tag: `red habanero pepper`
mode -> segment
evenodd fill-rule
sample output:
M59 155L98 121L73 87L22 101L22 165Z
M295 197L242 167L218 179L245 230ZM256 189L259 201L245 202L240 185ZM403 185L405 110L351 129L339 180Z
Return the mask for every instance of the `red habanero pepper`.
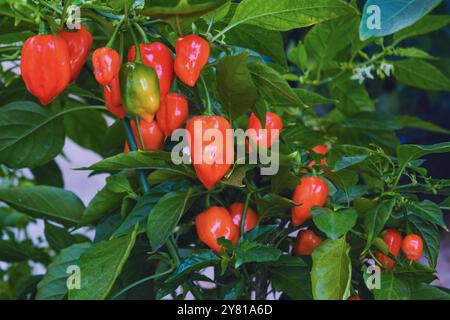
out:
M135 121L131 121L131 125L135 138L137 145L139 149L147 150L158 150L162 149L164 141L164 135L158 125L156 121L149 122L142 120L139 121L140 130L142 138L144 144L143 148L142 146L137 128L136 129ZM124 150L126 153L130 150L128 145L126 142Z
M155 70L157 74L159 80L160 96L161 101L169 91L172 84L174 78L173 65L173 60L171 54L169 50L163 43L159 42L153 42L155 43L140 44L140 49L142 61L145 65L149 66ZM136 55L136 49L134 45L130 49L128 53L128 61L135 61Z
M75 81L79 74L82 68L85 63L90 51L92 44L93 40L92 36L88 30L82 26L79 30L75 31L69 31L63 30L58 33L58 37L60 37L66 41L68 45L69 49L69 56L71 72L71 82Z
M254 113L251 114L249 120L247 128L247 133L252 141L257 145L266 149L272 146L275 137L272 137L271 130L278 130L278 135L280 135L283 127L283 123L281 118L277 114L270 112L266 112L266 120L265 129L268 130L264 132L260 131L262 129L262 125L260 121ZM252 136L250 129L256 130L256 136ZM251 142L246 144L251 147Z
M362 300L360 296L358 295L352 295L354 296L350 296L347 300Z
M178 39L176 43L176 55L174 65L175 73L182 82L189 86L193 87L196 83L204 66L205 66L208 61L210 53L210 47L208 41L196 35L192 34Z
M199 239L217 253L219 253L222 247L217 243L217 239L223 237L231 241L234 245L237 243L239 236L239 230L235 225L228 211L224 207L212 206L195 217L195 223L197 232Z
M118 52L113 49L107 47L103 47L95 50L92 57L92 62L94 69L94 75L98 83L105 86L112 82L112 80L118 76L120 68L120 56Z
M166 136L171 136L172 132L182 126L188 116L188 102L185 96L175 93L168 93L165 98L161 100L160 106L156 114L156 118L159 126Z
M115 77L111 82L111 83L103 87L104 94L105 104L108 110L113 114L120 119L124 118L126 114L125 110L123 107L121 97L119 81L119 77Z
M303 230L298 233L295 246L294 247L294 253L297 255L311 255L317 246L321 244L322 240L314 231L310 230Z
M230 213L233 220L233 223L237 226L239 230L243 212L244 210L244 203L240 202L236 202L232 204L231 204L228 209ZM252 229L257 225L258 221L258 217L254 210L248 206L247 210L244 228L244 232L246 232Z
M328 186L326 182L322 179L318 177L305 177L300 180L300 184L295 187L293 198L294 203L295 202L300 205L292 207L292 221L294 226L300 226L306 221L312 218L310 211L313 206L318 206L322 207L325 203L328 196Z
M40 100L41 104L45 106L55 98L66 88L70 81L71 75L69 57L69 48L65 40L53 35L36 35L27 39L22 48L21 57L21 75L29 91Z
M190 119L187 123L186 128L189 133L188 140L191 157L196 174L199 179L207 189L211 189L225 174L228 170L233 162L234 152L232 141L232 128L228 120L221 116L197 116ZM209 137L204 136L207 132L220 135L220 137L213 136ZM210 129L216 129L212 133Z
M387 245L389 253L396 257L397 257L401 247L402 241L402 236L400 232L394 229L387 229L384 236L384 240ZM396 262L392 259L380 252L375 252L375 256L380 263L384 266L386 266L387 270L392 269Z
M328 151L328 147L325 145L319 145L311 149L317 154L322 155L326 155L326 154ZM324 166L326 165L326 158L322 158L321 161L321 165ZM314 166L316 164L314 160L313 160L307 165L310 167Z
M401 248L407 259L411 261L415 261L419 259L422 255L423 251L423 241L421 237L417 235L413 234L411 235L407 235L403 240L401 246Z

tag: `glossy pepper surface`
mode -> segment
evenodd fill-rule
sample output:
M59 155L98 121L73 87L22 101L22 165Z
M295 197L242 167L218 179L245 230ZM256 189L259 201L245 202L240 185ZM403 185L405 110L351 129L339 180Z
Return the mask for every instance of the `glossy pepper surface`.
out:
M98 83L102 85L107 85L112 82L113 79L117 77L120 69L120 56L118 52L111 48L103 47L95 50L92 57L92 62L94 69L94 75Z
M178 78L187 85L193 87L196 83L204 66L207 64L210 53L209 43L204 39L196 35L192 34L178 39L176 43L176 55L174 65L175 72Z
M280 135L283 127L283 123L281 118L277 114L270 112L266 112L266 120L265 129L268 131L259 131L263 129L260 121L254 113L251 114L249 120L247 128L247 133L251 134L253 128L257 134L253 136L251 135L248 137L257 145L266 149L272 146L272 145L275 140L276 136L272 136L271 130L275 130L278 132L278 136ZM251 149L251 143L249 143Z
M413 234L412 235L408 235L403 239L402 243L401 248L408 260L414 261L418 260L422 256L423 250L423 241L421 237L417 235Z
M328 186L326 182L322 179L318 177L307 177L300 180L300 184L295 187L293 198L293 201L300 204L300 205L292 207L292 221L294 226L299 226L312 217L310 210L314 206L318 206L322 207L325 203L328 196Z
M244 210L244 203L240 202L235 202L229 206L228 210L230 213L233 220L233 223L237 226L239 231L242 218L242 214ZM252 229L257 225L258 221L258 217L254 210L252 208L248 207L244 226L244 231L246 232Z
M124 108L123 108L120 90L119 81L118 77L115 77L111 82L111 83L103 87L104 94L105 104L108 110L113 114L120 119L124 117L126 113Z
M318 235L316 235L314 231L310 230L303 230L298 233L295 246L294 247L294 253L297 255L311 255L317 246L321 244L322 240Z
M162 149L164 142L164 138L165 138L163 133L159 127L156 121L153 121L149 123L144 120L139 121L140 129L144 146L142 146L138 131L136 126L135 121L131 121L131 125L132 129L138 148L144 150L158 150ZM129 147L126 142L124 151L129 153Z
M174 130L181 128L188 116L189 111L188 108L188 102L185 96L175 93L168 93L165 98L161 99L161 103L156 115L157 120L160 127L166 136L170 136Z
M121 67L119 74L120 89L123 105L128 114L138 116L146 121L150 123L154 118L160 104L159 87L157 75L153 69L141 63L129 62Z
M90 52L93 40L92 36L88 30L82 26L76 31L71 31L63 30L58 33L58 37L60 37L66 41L68 45L69 49L69 56L71 72L71 82L75 81L79 74Z
M190 119L187 123L186 128L189 133L188 141L190 150L191 157L196 174L199 179L207 189L211 189L225 174L228 170L233 162L234 152L232 141L231 125L224 117L218 116L197 116ZM219 137L212 136L208 137L206 133L208 129L217 129L209 132L216 133Z
M69 49L67 43L61 38L51 35L37 35L27 39L22 48L21 59L21 75L29 91L40 100L42 105L46 105L59 95L67 86L70 81L71 75L69 57Z
M217 243L217 239L223 237L231 241L234 245L237 243L239 236L238 228L234 225L233 221L228 211L224 207L213 206L204 211L196 216L195 221L196 228L199 239L217 253L221 251L221 246Z
M402 240L402 236L400 232L394 229L387 229L384 236L384 240L387 245L389 253L396 257L397 257L401 248ZM380 263L388 269L392 269L395 264L395 260L391 259L386 255L380 252L375 252L375 256Z
M140 44L140 48L142 63L154 69L157 74L159 80L160 96L162 100L169 91L173 81L174 77L173 64L173 60L171 54L169 50L163 43L159 42L155 42L151 43L145 44ZM136 53L136 49L134 45L130 49L128 53L128 61L135 61Z

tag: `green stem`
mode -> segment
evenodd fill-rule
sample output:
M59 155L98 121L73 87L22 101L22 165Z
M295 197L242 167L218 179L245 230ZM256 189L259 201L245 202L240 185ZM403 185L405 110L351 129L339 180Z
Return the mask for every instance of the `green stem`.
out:
M200 76L200 80L203 88L206 99L206 109L204 114L207 115L212 115L214 114L213 110L213 106L209 92L205 81L203 76Z
M135 116L135 123L138 134L139 140L141 145L141 149L145 150L144 140L142 134L140 126L140 120L138 116Z
M39 35L43 35L47 33L45 22L42 19L39 24Z
M141 55L141 51L139 43L133 29L131 25L130 24L128 25L132 36L136 51L136 57L135 62L141 63L142 61Z
M247 215L249 204L249 203L251 196L251 192L247 193L244 204L244 206L241 218L240 225L240 233L241 237L243 237L245 230L245 223Z
M122 18L116 27L109 41L106 46L108 48L112 48L113 46L118 33L123 23L125 18Z
M136 28L142 39L143 43L147 43L149 42L144 30L143 29L139 24L140 23L134 22L133 23L133 24Z
M210 195L209 190L206 194L205 199L205 209L207 209L211 206L210 201Z

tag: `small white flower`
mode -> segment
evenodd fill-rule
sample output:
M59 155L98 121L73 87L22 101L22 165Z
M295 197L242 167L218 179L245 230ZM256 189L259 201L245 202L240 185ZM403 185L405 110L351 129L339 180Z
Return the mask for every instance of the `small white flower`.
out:
M352 75L350 79L353 80L358 80L359 84L361 84L363 83L365 78L363 73L362 72L361 68L356 68L353 75Z
M384 73L385 75L389 77L390 76L392 71L393 71L394 67L392 64L387 64L389 63L382 62L380 66L380 68Z
M373 65L369 65L369 66L363 68L363 72L364 72L366 78L373 79L374 79L374 77L371 73L371 69L372 70L374 66Z

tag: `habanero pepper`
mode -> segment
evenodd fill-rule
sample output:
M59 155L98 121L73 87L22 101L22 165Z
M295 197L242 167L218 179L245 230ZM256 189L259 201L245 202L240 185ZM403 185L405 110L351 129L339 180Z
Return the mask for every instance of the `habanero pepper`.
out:
M71 78L70 82L75 81L79 74L82 68L85 63L90 51L92 45L93 39L91 34L85 27L81 26L77 31L71 31L63 30L58 33L58 37L62 38L67 42L69 49L69 56L71 72Z
M281 118L277 114L270 112L266 112L266 120L265 129L268 130L264 132L260 131L262 129L262 125L260 121L257 116L253 113L251 113L248 124L247 129L247 133L249 137L257 146L262 147L266 149L271 147L276 137L272 137L271 130L278 130L278 136L280 135L283 127L283 123ZM256 136L252 135L252 130L250 129L254 129L256 132ZM247 143L248 149L252 143Z
M62 38L52 35L38 35L30 37L26 40L22 48L21 57L21 74L26 86L31 93L38 98L42 105L46 105L54 99L66 88L70 81L71 77L71 73L69 55L69 48L66 42Z
M398 256L401 247L402 241L402 236L400 232L394 229L386 229L384 236L384 240L387 245L389 253L396 257ZM379 262L389 270L393 268L396 262L384 254L380 252L375 252L375 256Z
M327 199L328 195L328 186L326 182L321 178L312 176L313 177L305 177L300 180L300 184L295 187L293 198L293 202L299 203L299 205L292 207L292 222L294 226L300 226L306 221L312 218L312 215L310 211L313 206L318 206L322 207L325 203Z
M235 202L229 206L228 211L229 211L234 224L238 227L238 231L239 230L243 212L244 210L244 203L240 202ZM246 232L252 229L257 225L258 221L258 217L254 210L248 206L247 210L245 222L244 227L244 232Z
M103 86L103 90L104 94L105 104L108 110L118 118L121 119L125 117L126 113L125 109L123 108L120 90L119 80L117 76L107 85Z
M328 147L325 145L318 145L312 149L316 154L322 155L326 155L328 151ZM322 158L321 161L320 160L322 166L325 166L326 164L326 158ZM316 163L313 159L308 165L309 167L313 167ZM307 153L309 153L308 151Z
M162 99L166 96L169 91L173 81L174 77L173 64L173 60L171 54L169 50L163 43L159 42L152 42L154 43L143 44L139 44L142 61L142 63L154 69L157 75L159 80L160 98ZM133 62L136 58L136 49L134 45L130 49L128 53L128 61Z
M157 122L161 129L167 137L171 136L172 132L177 129L181 128L188 116L188 102L185 96L175 93L170 93L165 96L166 97L161 99L161 103L156 115Z
M155 71L151 68L139 62L128 62L122 66L119 72L119 79L122 102L125 109L128 114L138 116L149 123L152 122L160 104L159 89L158 79Z
M103 47L95 50L92 57L92 62L94 69L94 76L98 83L105 86L112 82L118 75L120 69L120 65L121 61L119 53L113 49L107 47Z
M423 251L423 241L421 237L417 235L413 234L409 235L407 235L403 240L401 246L401 248L407 259L411 261L415 261L419 259L422 255Z
M224 207L213 206L195 216L195 223L197 232L199 239L217 253L220 253L222 246L217 243L217 239L223 237L229 240L235 245L236 245L239 238L239 231L232 219L229 213Z
M225 175L233 162L234 154L233 144L228 142L232 141L232 128L228 120L221 116L197 116L190 119L187 123L186 128L189 133L188 137L188 141L191 157L196 174L199 179L207 189L213 188L218 181ZM214 138L215 139L205 138L205 132L210 129L215 129L217 134L221 135L222 139Z
M350 296L347 300L362 300L360 296L358 295L352 295L354 296Z
M297 236L296 243L293 250L295 254L296 255L300 256L301 255L311 255L315 248L321 244L322 240L314 231L310 230L303 230L299 232Z
M208 61L210 53L210 47L208 41L196 35L191 34L187 36L179 38L176 42L176 53L174 65L174 69L177 76L182 82L189 86L193 87L196 83L204 66L205 66Z
M153 121L149 123L145 121L141 120L139 123L139 128L141 133L144 146L142 146L139 135L139 133L136 126L135 121L131 121L131 125L132 129L138 148L146 151L153 150L158 150L162 149L164 142L164 138L165 138L163 133L159 127L156 121ZM125 145L124 152L129 152L129 147L127 142Z

